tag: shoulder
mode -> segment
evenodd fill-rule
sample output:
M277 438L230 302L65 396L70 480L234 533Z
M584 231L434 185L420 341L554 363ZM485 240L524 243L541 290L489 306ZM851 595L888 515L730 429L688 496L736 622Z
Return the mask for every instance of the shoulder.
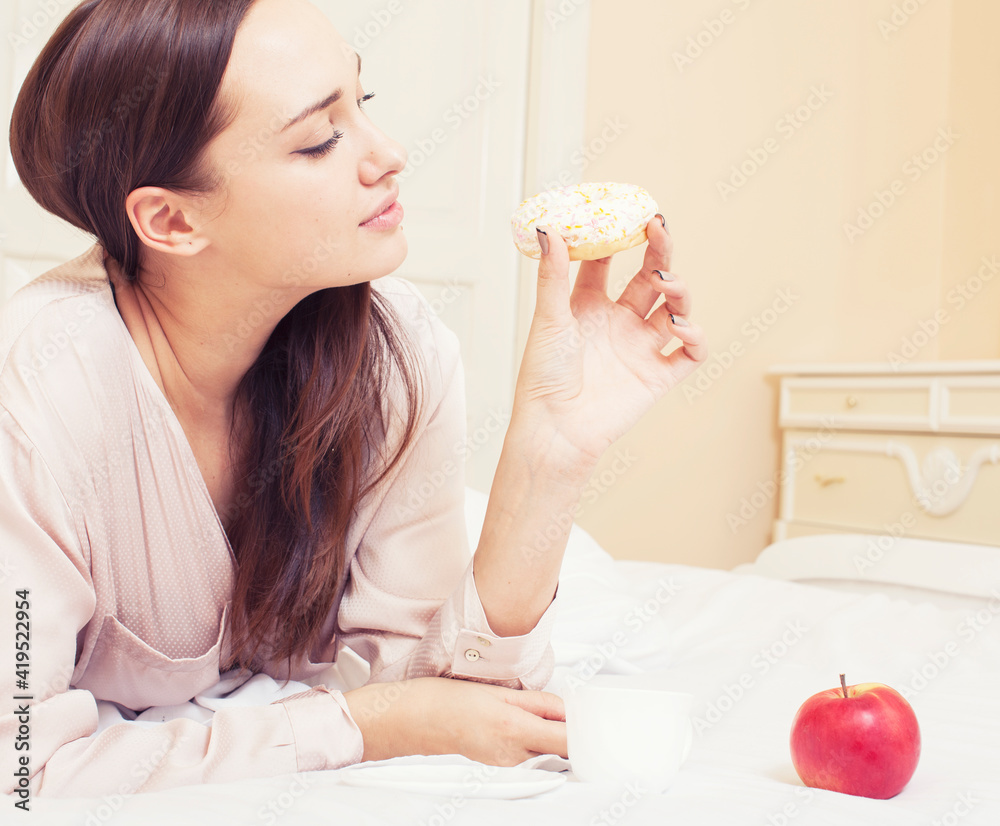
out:
M56 360L57 352L69 348L79 337L79 333L100 315L103 293L110 297L110 287L103 264L103 249L96 243L84 254L37 277L17 290L4 305L0 314L0 377L34 363L37 372L40 362L50 363Z
M25 431L30 440L52 459L52 450L66 449L100 434L92 429L113 426L113 417L123 412L129 376L128 351L123 345L120 325L103 262L103 249L95 243L86 253L35 278L14 293L0 314L0 405Z

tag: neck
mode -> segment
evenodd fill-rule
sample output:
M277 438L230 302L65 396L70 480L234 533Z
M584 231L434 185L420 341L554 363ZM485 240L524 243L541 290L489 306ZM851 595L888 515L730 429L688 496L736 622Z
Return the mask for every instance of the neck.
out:
M153 378L181 420L198 423L199 428L223 431L229 430L237 386L258 357L278 322L303 296L290 289L276 302L274 288L242 280L236 275L214 270L211 275L183 268L149 279L144 272L138 282L126 282L116 262L108 257L105 263L116 289L116 303L123 320Z

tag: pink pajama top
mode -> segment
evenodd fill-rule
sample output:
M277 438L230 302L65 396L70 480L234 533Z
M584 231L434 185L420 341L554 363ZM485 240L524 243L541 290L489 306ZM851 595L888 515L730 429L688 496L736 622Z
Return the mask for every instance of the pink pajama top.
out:
M27 756L31 795L94 796L125 788L139 792L190 784L340 767L362 760L362 736L340 692L319 686L264 706L219 709L208 725L184 717L157 724L128 720L98 729L98 699L138 712L151 706L182 704L219 682L220 648L235 573L233 553L182 427L149 371L116 308L99 244L83 255L37 278L15 293L0 317L0 706L0 775L6 793L15 790L19 757ZM533 629L522 637L498 637L489 627L476 589L464 518L465 384L457 338L435 315L413 284L386 276L371 285L392 303L424 356L425 405L416 440L390 476L361 502L348 537L349 579L338 616L346 634L332 642L333 614L326 619L327 644L293 663L264 670L277 679L303 680L328 668L340 646L347 646L370 663L372 682L428 676L453 676L518 688L542 688L552 675L551 631L556 598ZM28 627L17 625L17 603L25 596ZM451 460L460 470L450 475L433 472ZM415 509L411 492L422 491Z

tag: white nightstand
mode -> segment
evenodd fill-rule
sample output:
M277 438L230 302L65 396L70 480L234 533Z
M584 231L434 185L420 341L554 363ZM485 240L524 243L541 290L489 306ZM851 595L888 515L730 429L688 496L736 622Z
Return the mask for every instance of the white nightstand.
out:
M883 534L1000 546L1000 361L911 363L894 370L886 364L819 364L777 365L767 372L780 377L779 425L782 431L779 516L775 522L772 541L818 534L841 533Z

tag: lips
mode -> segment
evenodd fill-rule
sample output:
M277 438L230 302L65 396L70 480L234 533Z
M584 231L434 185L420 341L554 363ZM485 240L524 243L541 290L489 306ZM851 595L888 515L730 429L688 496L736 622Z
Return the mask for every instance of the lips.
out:
M395 189L385 197L375 211L368 216L362 223L363 224L367 223L380 215L388 209L396 200L398 196L398 188Z

